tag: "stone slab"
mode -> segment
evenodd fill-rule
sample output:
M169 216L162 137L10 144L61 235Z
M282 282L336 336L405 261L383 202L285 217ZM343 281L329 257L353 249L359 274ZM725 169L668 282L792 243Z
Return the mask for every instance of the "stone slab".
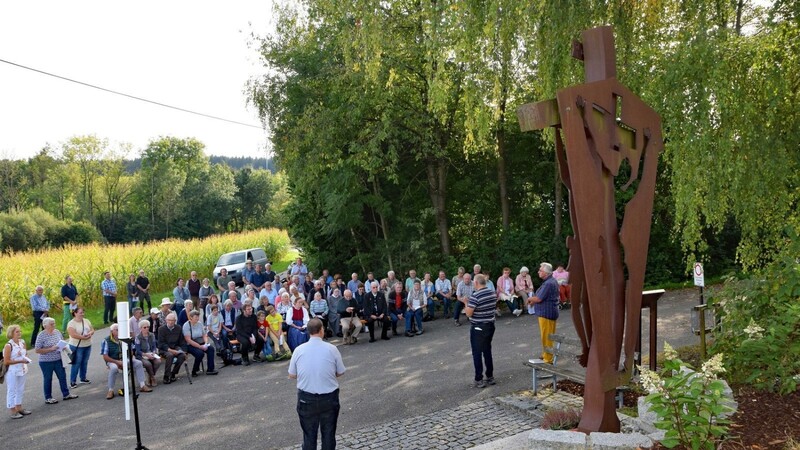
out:
M528 441L530 449L545 450L587 450L587 435L583 433L563 430L554 430L534 429L528 433Z
M588 435L587 448L594 450L625 450L648 449L653 447L653 443L650 438L639 433L626 434L620 433L605 433L595 432Z

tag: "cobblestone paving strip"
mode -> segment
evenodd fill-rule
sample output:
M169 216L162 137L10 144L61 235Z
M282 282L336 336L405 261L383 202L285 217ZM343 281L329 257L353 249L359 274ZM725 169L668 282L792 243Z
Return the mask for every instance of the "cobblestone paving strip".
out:
M384 449L412 450L445 449L465 449L539 427L539 419L530 415L519 409L504 407L494 400L485 400L450 409L442 410L429 414L404 418L399 420L374 426L367 426L360 430L337 436L337 448L344 450ZM284 448L283 450L301 449L300 445Z

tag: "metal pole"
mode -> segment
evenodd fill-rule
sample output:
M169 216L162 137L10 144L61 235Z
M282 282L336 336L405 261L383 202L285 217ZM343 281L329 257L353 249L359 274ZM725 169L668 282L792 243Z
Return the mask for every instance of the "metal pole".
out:
M127 343L128 351L128 358L130 362L130 385L133 403L134 419L137 443L136 450L149 450L142 444L138 410L138 394L136 390L136 384L134 375L133 360L133 339L120 339Z
M700 333L701 359L706 360L706 335L705 312L705 305L703 305L697 309L699 315Z

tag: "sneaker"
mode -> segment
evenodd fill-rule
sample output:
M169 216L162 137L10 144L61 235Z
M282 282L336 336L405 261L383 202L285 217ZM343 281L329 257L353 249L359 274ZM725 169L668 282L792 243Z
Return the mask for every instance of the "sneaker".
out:
M514 315L518 317L521 315L522 311L521 309L515 309L513 312Z
M78 397L78 395L72 394L71 393L65 397L63 397L63 400L68 401L66 400L77 399Z
M268 362L274 362L276 359L274 355L272 354L265 356L265 360Z
M425 330L420 329L420 330L416 332L416 335L422 335L424 331Z
M382 340L390 340L391 338L387 336L385 337L381 337Z
M207 370L206 375L217 375L218 373L218 371L214 370L210 370L212 371L208 371Z
M10 418L13 419L20 419L24 417L23 415L18 412L16 413L11 415Z
M486 383L489 385L496 385L496 382L494 378L492 377L490 377L486 379Z
M79 384L91 384L91 381L87 379L81 379L79 382Z
M143 386L141 386L139 392L143 393L147 393L152 392L152 388L149 387L145 385Z
M368 342L371 343L372 343L376 342L376 339L374 338L370 338Z
M495 312L495 315L498 317L502 316L502 314L499 308L497 308Z
M455 322L454 320L455 326L460 326L462 325L459 320L455 320Z
M70 386L70 388L74 389L78 387L78 384L76 383L71 383Z
M487 384L485 380L481 380L473 383L472 386L474 388L483 388L487 387Z
M198 372L196 371L192 371L191 373L191 377L194 378L196 378L198 376Z
M124 396L125 393L124 389L120 388L119 390L118 388L117 394L120 396Z
M45 400L46 405L47 404L57 404L58 402L59 401L54 398L49 398ZM65 399L66 401L66 398Z
M369 327L365 326L363 330L362 331L366 333L369 333Z
M24 409L18 412L20 413L18 414L22 414L24 416L30 415L33 413L29 410Z
M106 398L108 400L112 399L114 398L114 394L113 390L109 390L107 393Z
M245 366L250 366L251 364L251 362L249 360L245 360L241 363Z
M171 383L171 379L167 377L163 378L163 384L165 384L166 385Z

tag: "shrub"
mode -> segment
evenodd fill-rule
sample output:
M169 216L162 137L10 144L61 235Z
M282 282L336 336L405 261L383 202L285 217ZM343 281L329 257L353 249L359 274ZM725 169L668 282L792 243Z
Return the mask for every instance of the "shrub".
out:
M723 395L724 383L716 377L725 370L722 365L722 355L718 354L703 364L699 372L695 372L692 367L679 359L675 350L665 343L664 349L665 361L661 375L644 367L640 367L642 386L651 393L645 398L659 420L655 423L656 427L666 431L665 437L660 443L667 448L672 448L680 444L693 449L714 449L720 438L726 434L728 421L721 418L733 410L724 403L726 399Z
M716 311L721 327L715 334L715 340L711 347L712 352L726 354L725 365L730 368L729 379L733 382L750 384L759 389L788 393L797 390L797 376L800 372L800 318L800 262L796 259L800 252L800 240L795 233L790 241L784 259L775 263L766 270L750 279L738 280L732 277L728 278L721 288L713 290L710 302L717 307Z
M567 409L557 409L548 411L544 416L541 423L542 429L559 430L570 430L576 428L580 421L580 412L576 409L571 408Z

